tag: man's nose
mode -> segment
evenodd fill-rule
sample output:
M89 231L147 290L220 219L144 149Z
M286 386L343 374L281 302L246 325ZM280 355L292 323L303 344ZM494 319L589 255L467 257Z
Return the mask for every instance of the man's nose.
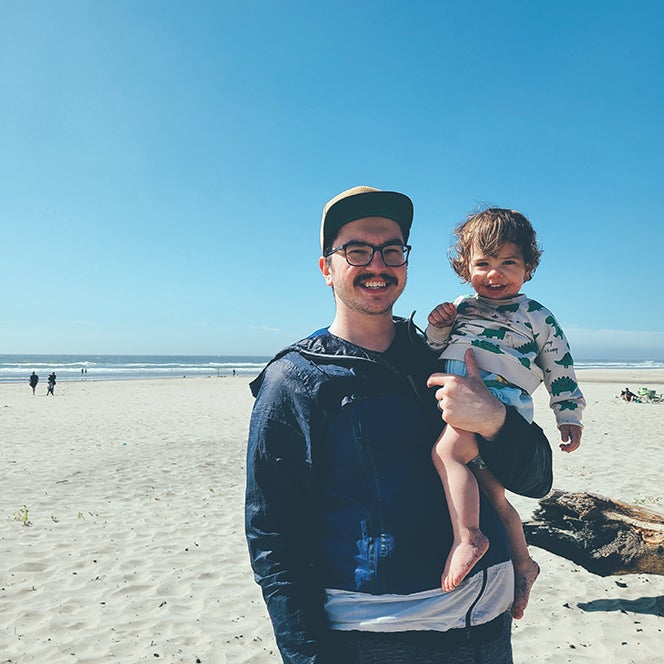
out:
M379 249L374 249L374 252L370 262L367 266L373 266L374 262L375 261L379 261L379 262L381 266L385 266L385 263L383 258L382 253Z

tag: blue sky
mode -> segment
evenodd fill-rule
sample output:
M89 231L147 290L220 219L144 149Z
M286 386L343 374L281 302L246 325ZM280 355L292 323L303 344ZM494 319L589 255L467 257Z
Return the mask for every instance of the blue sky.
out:
M664 5L656 0L455 2L315 1L182 2L134 0L0 2L0 253L4 265L0 353L268 354L332 321L333 300L318 271L320 215L324 202L345 188L361 184L407 192L416 205L408 286L395 311L423 323L432 306L469 290L452 272L445 257L454 225L480 203L516 208L531 218L544 250L541 264L525 292L552 309L570 338L576 358L664 359L664 320L662 271L664 191L664 39Z

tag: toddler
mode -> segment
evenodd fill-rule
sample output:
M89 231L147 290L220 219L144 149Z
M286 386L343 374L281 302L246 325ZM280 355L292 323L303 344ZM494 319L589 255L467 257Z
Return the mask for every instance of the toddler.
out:
M533 419L532 392L543 382L548 390L562 440L561 449L570 453L579 447L582 433L581 414L585 401L576 381L569 345L553 314L541 305L520 292L524 282L531 279L541 256L535 232L527 218L514 210L490 208L470 216L455 231L457 241L450 255L452 267L464 282L469 282L476 294L438 305L429 315L426 336L430 347L441 352L445 373L465 375L464 353L471 347L485 384L500 401L515 408L530 423ZM432 459L444 485L454 533L454 544L446 562L441 583L443 591L450 591L458 585L488 549L489 543L479 528L479 482L500 516L509 538L515 574L515 595L512 611L513 618L521 618L540 567L530 558L519 515L505 497L505 488L480 457L475 434L447 425L433 448Z

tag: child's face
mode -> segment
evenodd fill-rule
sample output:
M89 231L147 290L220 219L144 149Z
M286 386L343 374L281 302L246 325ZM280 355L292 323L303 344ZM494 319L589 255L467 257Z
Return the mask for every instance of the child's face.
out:
M524 282L528 279L530 272L524 261L522 252L516 244L506 243L499 247L497 255L491 256L483 254L478 247L473 248L469 268L470 277L469 281L476 293L482 297L499 300L513 297L518 294Z

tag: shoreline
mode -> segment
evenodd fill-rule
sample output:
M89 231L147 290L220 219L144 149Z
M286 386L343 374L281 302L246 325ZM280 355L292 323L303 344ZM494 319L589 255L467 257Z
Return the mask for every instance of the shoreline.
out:
M576 373L579 383L635 383L642 383L645 385L660 385L664 384L664 369L655 368L651 369L612 369L577 369Z
M170 381L219 379L244 379L253 380L260 372L249 372L247 373L237 373L234 377L231 373L222 375L210 374L206 375L158 376L141 376L131 377L127 376L115 377L88 377L84 378L76 377L57 377L56 389L61 384L110 383L124 382L133 383L137 382ZM18 380L14 379L10 380L0 378L0 386L14 385L23 386L28 385L28 375L25 379ZM37 388L47 384L47 380L41 377Z
M656 368L630 369L603 368L599 369L577 369L576 373L579 383L613 383L617 384L628 383L642 383L646 386L651 385L664 385L664 369ZM67 377L59 378L56 386L63 383L74 384L116 382L125 382L132 383L139 382L196 380L223 379L228 378L253 380L261 371L236 373L235 377L231 374L216 375L212 373L204 375L152 376L120 377ZM0 386L16 385L22 387L27 386L29 375L23 380L14 380L0 379ZM39 384L46 383L46 379L41 379Z

